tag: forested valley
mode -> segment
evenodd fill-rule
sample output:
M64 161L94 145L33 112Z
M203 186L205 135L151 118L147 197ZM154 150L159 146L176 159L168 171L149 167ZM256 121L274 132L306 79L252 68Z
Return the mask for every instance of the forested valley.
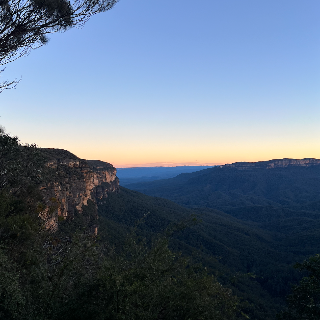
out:
M57 174L57 170L47 165L49 153L32 145L21 145L18 139L1 132L0 139L0 184L0 319L225 319L304 319L319 319L319 247L319 229L317 188L320 175L319 166L299 167L267 170L257 169L241 172L236 169L213 168L194 173L135 187L150 195L120 187L118 191L88 202L80 211L75 210L71 216L57 216L58 228L53 231L45 225L60 203L53 197L49 202L43 197L42 188L53 181L63 183L65 176ZM69 168L67 174L71 175L77 172ZM285 300L289 294L287 308ZM292 292L291 285L297 285Z

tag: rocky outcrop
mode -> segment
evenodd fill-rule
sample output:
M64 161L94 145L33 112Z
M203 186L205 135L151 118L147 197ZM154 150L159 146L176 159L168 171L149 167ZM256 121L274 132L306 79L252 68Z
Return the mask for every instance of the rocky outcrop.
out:
M43 153L47 160L47 165L50 173L49 183L41 187L42 193L48 206L42 213L42 217L45 221L46 227L52 230L57 230L59 218L65 219L74 215L76 211L82 213L83 206L87 205L90 200L96 203L99 198L101 200L107 197L110 192L117 192L119 188L119 181L116 175L116 169L110 164L102 161L88 160L84 160L77 157L68 151L60 149L42 149Z
M224 168L222 167L231 168L235 168L239 170L262 169L282 168L286 167L295 166L302 166L307 167L309 166L320 165L320 159L311 158L299 159L293 159L286 158L282 159L275 159L267 161L251 162L238 162L221 166L219 167Z

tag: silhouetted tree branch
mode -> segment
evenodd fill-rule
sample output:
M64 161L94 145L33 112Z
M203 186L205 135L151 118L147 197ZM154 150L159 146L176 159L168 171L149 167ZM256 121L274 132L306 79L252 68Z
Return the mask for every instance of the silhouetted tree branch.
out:
M48 42L47 34L64 31L75 26L82 26L92 16L98 13L106 11L112 8L119 0L76 0L72 1L66 0L0 0L0 65L4 65L26 55L32 50L40 47ZM7 81L0 83L0 93L5 89L13 88L19 82L15 81Z
M4 81L0 83L0 93L5 90L8 89L14 89L20 81L21 79L17 80L11 81ZM0 69L0 75L4 70L6 69L2 69L1 71Z

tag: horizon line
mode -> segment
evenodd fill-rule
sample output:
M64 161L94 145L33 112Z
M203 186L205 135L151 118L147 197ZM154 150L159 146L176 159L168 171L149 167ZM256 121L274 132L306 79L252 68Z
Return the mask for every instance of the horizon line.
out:
M150 167L171 167L190 166L216 166L223 165L223 163L202 163L188 162L182 163L164 162L156 162L152 163L132 164L114 165L115 167L120 169L125 168L131 168Z
M132 168L153 167L168 167L199 166L197 167L205 166L209 166L209 167L225 165L229 164L242 163L255 163L272 161L281 160L312 160L310 159L319 160L316 158L312 158L309 157L305 158L276 158L267 160L249 161L239 161L223 163L219 163L215 162L213 163L209 162L205 163L191 162L180 162L176 163L172 162L156 162L152 163L136 164L120 165L118 166L114 165L114 167L119 169Z

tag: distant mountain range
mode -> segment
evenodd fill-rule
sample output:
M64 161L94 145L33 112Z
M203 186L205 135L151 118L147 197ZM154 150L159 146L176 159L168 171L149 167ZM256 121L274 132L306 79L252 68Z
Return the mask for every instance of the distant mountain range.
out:
M143 167L121 168L117 168L117 175L120 180L121 186L126 186L130 184L134 183L164 179L175 177L179 174L184 173L189 173L213 167L211 166L177 166L173 167Z
M130 189L142 192L149 195L166 198L189 207L206 207L224 210L228 210L237 207L260 206L294 206L298 210L315 208L320 200L320 160L314 159L304 159L300 160L288 159L272 160L263 162L249 163L241 162L207 169L187 174L181 174L176 177L171 179L132 184L128 186Z
M262 168L267 169L283 167L296 166L307 166L320 165L320 159L311 158L297 159L285 158L283 159L275 159L267 161L251 162L236 162L231 164L227 164L219 167L233 167L235 168L245 170L243 169Z

